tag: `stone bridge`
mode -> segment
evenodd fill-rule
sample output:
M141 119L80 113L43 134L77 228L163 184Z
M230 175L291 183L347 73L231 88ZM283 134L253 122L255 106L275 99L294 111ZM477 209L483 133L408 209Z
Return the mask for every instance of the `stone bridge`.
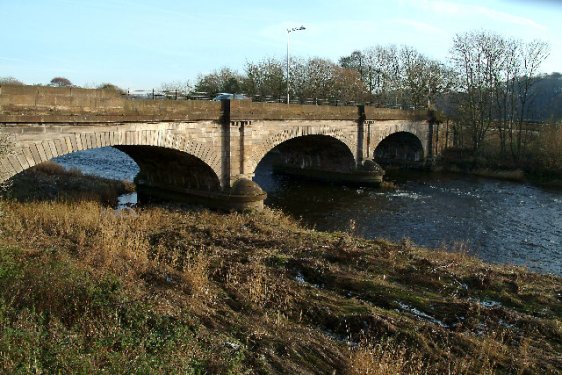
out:
M435 139L440 135L424 113L359 106L328 106L258 103L247 101L215 101L147 100L129 99L114 91L26 86L0 86L0 135L10 140L10 152L0 157L0 181L4 181L33 166L59 156L78 151L110 146L115 147L129 155L141 168L135 181L139 191L159 195L182 195L205 200L211 205L234 208L257 207L262 205L266 195L252 180L257 167L267 154L274 154L277 166L286 172L348 183L377 184L381 179L381 170L376 162L425 162L439 152Z

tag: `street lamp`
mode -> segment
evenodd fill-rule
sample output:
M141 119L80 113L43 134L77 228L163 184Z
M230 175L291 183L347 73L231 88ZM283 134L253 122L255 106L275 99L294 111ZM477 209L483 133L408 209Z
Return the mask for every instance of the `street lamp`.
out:
M287 29L287 81L287 105L289 105L290 101L290 97L289 93L290 89L290 75L289 70L290 65L289 44L289 39L290 33L296 31L304 30L307 29L303 26L299 26L301 27L290 28L292 29Z

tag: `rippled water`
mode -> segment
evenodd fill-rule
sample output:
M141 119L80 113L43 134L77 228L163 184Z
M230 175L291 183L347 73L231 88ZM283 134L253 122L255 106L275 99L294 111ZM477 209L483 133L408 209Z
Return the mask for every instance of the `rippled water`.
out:
M398 241L405 237L420 245L432 247L451 244L456 241L467 242L471 253L489 262L525 265L535 271L562 274L562 191L551 191L524 184L455 175L410 174L395 178L397 190L383 190L371 188L351 188L297 180L271 174L270 169L266 166L257 170L255 179L268 193L267 204L299 218L307 225L320 230L348 230L351 221L355 222L355 233L366 238L385 238ZM118 150L107 148L72 154L57 159L62 165L80 168L86 172L109 177L132 180L138 169L134 163Z

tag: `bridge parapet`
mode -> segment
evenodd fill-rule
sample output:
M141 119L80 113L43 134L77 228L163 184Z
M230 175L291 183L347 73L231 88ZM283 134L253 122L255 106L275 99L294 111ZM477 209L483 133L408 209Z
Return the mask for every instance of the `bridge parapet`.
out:
M402 120L423 121L427 119L427 111L408 111L400 109L384 108L379 108L366 106L364 107L365 119L368 120L377 120L381 121L388 120Z
M231 109L230 116L231 120L349 120L358 119L358 108L355 106L324 106L297 104L268 103L245 101L232 101L230 104Z
M222 120L221 103L203 100L169 100L129 99L114 90L100 89L86 89L70 87L57 88L40 86L2 85L0 89L0 123L77 123L110 122L177 121ZM244 101L231 101L229 119L234 121L243 120L404 120L420 121L426 118L425 112L406 111L395 109L368 107L344 106L312 105L269 103ZM366 115L362 119L361 110Z
M219 102L192 100L186 101L162 100L130 100L113 90L70 88L59 88L32 86L18 86L6 85L0 87L0 122L18 123L41 122L57 123L88 122L128 122L151 121L181 121L220 120L221 106Z

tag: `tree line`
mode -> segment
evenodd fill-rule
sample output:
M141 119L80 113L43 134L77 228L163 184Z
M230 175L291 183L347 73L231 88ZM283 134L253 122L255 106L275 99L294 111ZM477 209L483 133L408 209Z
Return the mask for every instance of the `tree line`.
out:
M245 63L243 74L226 67L199 76L194 86L195 91L213 94L218 92L243 93L257 100L283 101L289 85L290 97L301 103L365 103L373 106L418 110L423 109L437 111L453 121L457 147L472 149L477 154L492 132L497 139L500 154L518 160L524 155L533 130L528 125L529 121L560 121L562 117L562 77L560 73L540 74L540 66L549 55L549 46L539 39L527 42L486 31L475 31L455 35L447 61L435 60L408 46L377 46L355 51L335 62L324 58L295 58L291 60L289 83L286 77L286 62L280 59L270 58Z
M351 55L341 57L337 63L328 59L316 57L307 59L297 57L291 59L289 83L290 96L298 102L317 101L348 103L366 103L377 106L418 109L426 108L428 103L433 103L439 94L450 88L449 68L436 60L432 60L410 47L377 46L361 51L354 51ZM225 67L208 74L199 76L194 86L194 91L214 94L220 92L242 92L257 100L284 100L287 93L286 62L280 59L267 58L257 61L247 61L242 74ZM166 84L164 89L174 89L174 84ZM175 88L180 89L186 86L176 84Z

